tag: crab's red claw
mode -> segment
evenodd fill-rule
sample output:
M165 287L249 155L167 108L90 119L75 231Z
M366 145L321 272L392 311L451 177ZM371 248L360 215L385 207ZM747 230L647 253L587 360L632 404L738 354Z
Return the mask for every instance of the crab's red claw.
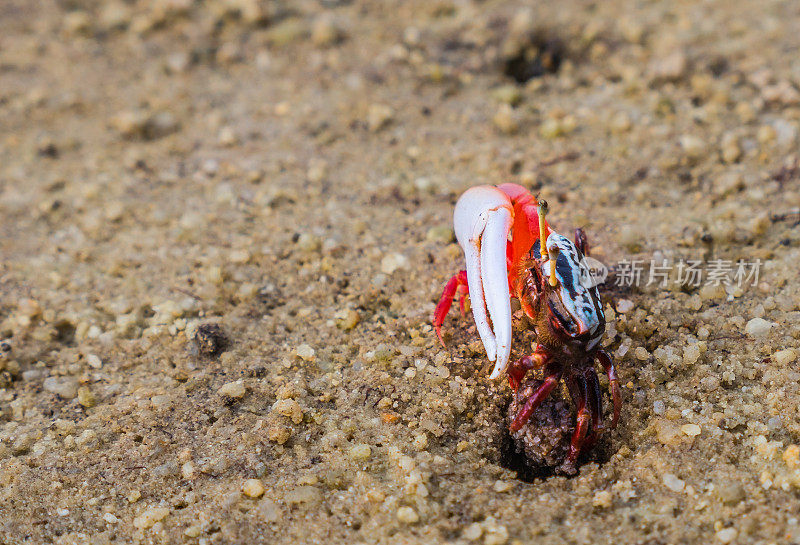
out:
M506 252L509 231L513 223L513 208L510 198L502 191L492 186L477 186L466 191L457 202L454 213L454 224L456 237L465 254L468 285L472 309L479 334L486 349L488 360L496 362L490 378L497 378L506 370L510 353L512 328Z

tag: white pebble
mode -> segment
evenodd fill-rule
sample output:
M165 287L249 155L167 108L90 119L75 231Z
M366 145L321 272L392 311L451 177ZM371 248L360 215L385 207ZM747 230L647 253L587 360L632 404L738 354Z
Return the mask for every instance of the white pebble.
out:
M140 515L133 520L133 525L135 528L144 529L151 528L155 523L160 521L166 517L169 513L169 509L165 508L152 508L146 510Z
M410 507L400 507L397 511L397 517L399 521L404 523L411 524L415 523L419 521L419 517L415 510Z
M240 398L244 396L246 392L246 388L240 379L239 381L230 382L222 386L218 391L219 394L225 396L236 399Z
M312 361L315 356L315 350L307 344L300 344L296 349L296 355L302 359L306 361Z
M263 485L260 480L256 479L247 479L242 486L242 493L246 496L252 498L257 498L264 494L265 489Z
M617 302L616 309L618 312L623 314L631 311L634 307L634 302L630 300L626 299L621 299Z
M681 431L686 435L692 437L698 436L701 432L701 427L696 424L686 424L681 426Z
M385 256L381 262L381 271L385 274L390 275L399 269L407 269L409 266L409 261L407 257L398 253L394 253Z
M762 318L754 318L747 322L745 329L747 334L754 337L758 337L765 336L775 324L766 320Z
M76 397L78 392L78 383L76 379L72 377L49 377L44 380L43 387L46 390L55 394L65 399L72 399Z
M350 448L349 454L352 459L356 461L364 461L368 459L371 455L372 451L370 446L366 444L357 444Z
M483 529L480 523L475 522L469 525L463 530L462 535L463 538L470 541L477 541L481 536L483 532Z
M117 523L119 519L114 514L110 513L104 513L103 518L107 523L111 524L115 524Z
M777 364L783 366L787 365L793 362L797 359L797 355L796 351L792 347L787 349L781 350L773 354L773 361Z
M732 543L738 536L738 531L734 528L725 528L715 533L717 539L722 543Z
M662 481L666 487L674 492L682 492L685 487L685 482L673 474L669 473L663 474Z
M87 362L89 366L95 369L100 369L102 366L102 362L99 357L93 354L89 354L87 357Z
M593 498L592 503L594 507L602 508L606 508L611 507L612 503L612 496L611 492L603 490L596 493Z

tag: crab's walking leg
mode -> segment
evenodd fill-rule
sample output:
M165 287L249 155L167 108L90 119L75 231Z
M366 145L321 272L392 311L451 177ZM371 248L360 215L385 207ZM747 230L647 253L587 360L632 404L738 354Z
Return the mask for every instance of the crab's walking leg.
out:
M558 384L561 377L561 372L557 372L546 377L544 381L534 393L526 401L522 409L513 420L509 428L511 433L515 433L525 425L529 419L531 415L542 402L548 397Z
M444 287L442 294L434 312L433 323L436 333L443 346L444 342L441 335L441 327L453 301L455 295L460 294L461 296L460 304L463 313L464 298L462 288L466 286L467 282L467 278L466 271L462 270L451 278Z
M497 378L507 367L511 344L511 315L507 260L507 248L508 236L513 220L513 207L508 196L497 188L490 186L477 186L466 191L457 202L454 213L454 224L456 236L465 254L467 278L472 309L478 331L486 350L488 359L496 362L490 378Z
M611 392L613 405L613 416L609 427L613 430L616 426L619 418L621 407L621 397L619 383L615 367L613 362L609 355L604 350L597 351L597 357L606 372L609 382L609 387Z
M603 429L602 400L600 384L598 379L597 374L593 368L587 368L584 372L584 377L587 386L588 404L591 409L591 427L584 444L584 448L588 449L596 442Z
M510 364L507 371L510 385L515 392L516 392L525 376L529 370L544 367L550 360L548 354L541 349L541 346L537 345L536 350L529 356L525 356L517 360Z
M589 246L588 239L583 229L577 227L574 234L574 241L575 245L580 251L584 256L588 256L590 247Z
M582 376L578 375L569 380L568 385L573 398L577 401L578 408L576 422L576 428L572 436L568 455L564 465L565 467L574 472L576 462L584 444L591 418L591 410L587 406L587 386Z

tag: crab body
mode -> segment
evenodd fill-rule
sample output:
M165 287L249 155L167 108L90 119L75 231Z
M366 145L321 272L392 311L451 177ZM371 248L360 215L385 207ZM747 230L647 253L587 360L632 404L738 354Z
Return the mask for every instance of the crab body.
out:
M621 404L618 382L612 359L598 347L605 330L605 321L597 288L580 283L581 262L589 248L583 231L577 230L573 241L553 231L546 221L547 203L538 200L523 187L515 184L504 184L499 186L477 186L466 191L455 206L454 221L456 236L465 254L466 270L458 273L447 283L434 313L433 325L441 341L441 327L454 298L458 297L463 314L465 295L469 294L474 318L489 360L495 362L490 378L508 375L510 385L516 392L529 369L542 369L545 379L527 399L510 424L511 434L519 432L536 409L563 380L577 407L576 424L563 470L574 474L577 459L582 450L592 445L604 428L601 391L594 363L599 361L608 375L613 403L612 429L617 424ZM537 338L532 353L509 363L512 338L510 298L516 298L532 324Z

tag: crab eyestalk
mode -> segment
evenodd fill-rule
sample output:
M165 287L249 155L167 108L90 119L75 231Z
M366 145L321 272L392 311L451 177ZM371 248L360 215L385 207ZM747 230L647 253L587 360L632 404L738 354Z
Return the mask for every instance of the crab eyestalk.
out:
M556 272L556 263L558 256L558 250L559 249L555 248L550 251L549 258L550 269L549 274L549 283L551 287L556 287L557 283Z
M540 242L540 252L542 260L544 261L548 260L548 251L546 246L547 232L545 218L548 211L548 202L542 199L538 201L537 205L538 213L539 232Z
M538 209L540 245L540 253L543 262L549 261L550 263L548 278L548 282L551 287L555 287L557 285L557 281L555 273L556 255L551 258L547 248L547 232L545 218L548 211L548 202L542 199L538 201Z

